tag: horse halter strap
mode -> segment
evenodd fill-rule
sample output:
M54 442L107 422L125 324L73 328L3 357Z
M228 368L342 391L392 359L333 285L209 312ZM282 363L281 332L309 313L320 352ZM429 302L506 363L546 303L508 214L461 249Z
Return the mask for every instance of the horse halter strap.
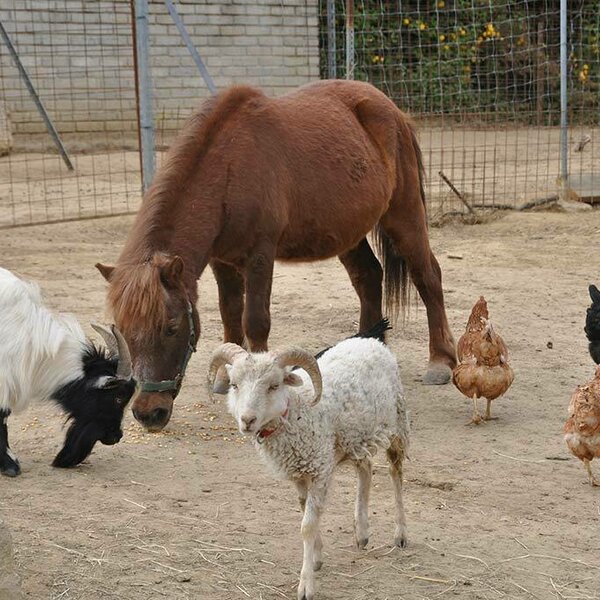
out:
M189 335L187 349L178 373L173 380L163 380L158 382L144 381L140 381L140 390L143 392L153 392L174 391L174 397L178 396L187 367L193 353L196 352L196 335L193 318L193 310L191 302L187 302L187 313L189 329Z

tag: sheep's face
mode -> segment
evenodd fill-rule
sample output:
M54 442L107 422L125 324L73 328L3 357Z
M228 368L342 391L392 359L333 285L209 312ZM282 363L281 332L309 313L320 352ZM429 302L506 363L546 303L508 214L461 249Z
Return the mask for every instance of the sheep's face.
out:
M236 420L241 433L257 433L273 420L284 415L288 408L288 399L287 386L302 386L302 379L288 367L282 368L275 364L268 354L262 355L251 355L240 358L231 365L226 365L230 383L228 395L228 407L230 412Z

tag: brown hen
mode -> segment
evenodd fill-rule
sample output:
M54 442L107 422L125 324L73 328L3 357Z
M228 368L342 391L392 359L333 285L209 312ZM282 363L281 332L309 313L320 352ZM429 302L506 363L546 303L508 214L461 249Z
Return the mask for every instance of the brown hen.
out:
M584 385L578 386L571 398L568 411L568 418L564 427L565 440L572 453L583 462L587 472L590 484L594 486L600 486L600 481L596 480L592 474L590 462L595 457L600 457L600 365L596 370L594 379Z
M514 376L513 370L508 363L508 349L502 338L495 332L489 318L487 303L482 295L473 308L465 332L458 342L457 351L459 363L453 372L453 381L456 387L466 396L473 400L473 417L469 423L479 424L482 419L478 408L477 399L482 397L487 399L487 408L484 420L491 420L491 401L504 394L513 382Z

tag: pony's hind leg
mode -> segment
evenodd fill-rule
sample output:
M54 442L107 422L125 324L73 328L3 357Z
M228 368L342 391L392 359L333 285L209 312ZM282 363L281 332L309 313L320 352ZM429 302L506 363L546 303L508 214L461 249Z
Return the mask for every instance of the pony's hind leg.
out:
M401 441L398 437L391 439L391 444L387 451L387 456L389 463L389 468L390 474L394 488L396 505L395 516L395 545L399 547L406 547L407 543L407 531L404 508L403 506L402 489L403 485L402 480L403 473L402 471L404 455L404 449Z
M372 463L370 458L365 458L355 462L358 479L357 493L355 507L355 538L358 549L364 549L368 543L369 537L368 514L368 508L372 474Z
M224 342L230 342L240 345L244 343L244 335L242 325L242 316L244 308L244 281L242 275L232 266L214 259L209 262L218 286L219 307L224 330ZM225 368L223 366L216 375L213 392L224 394L229 390L229 382Z
M258 249L248 258L244 272L246 296L243 317L243 327L249 350L255 352L266 351L270 329L270 301L275 254L275 246L265 246L264 248Z
M0 410L0 473L6 476L14 477L21 473L19 461L9 448L8 437L7 420L11 411L6 409L7 410Z
M425 210L421 197L393 201L389 209L380 222L384 233L391 241L398 256L389 258L394 262L405 261L412 279L426 307L429 331L429 349L430 359L428 369L423 379L424 384L446 384L450 379L452 370L456 364L456 352L454 340L448 324L445 309L440 266L432 252L429 243Z
M360 300L360 320L359 331L365 331L382 319L382 284L383 272L381 266L365 237L356 247L339 256L341 262L347 271L353 286Z

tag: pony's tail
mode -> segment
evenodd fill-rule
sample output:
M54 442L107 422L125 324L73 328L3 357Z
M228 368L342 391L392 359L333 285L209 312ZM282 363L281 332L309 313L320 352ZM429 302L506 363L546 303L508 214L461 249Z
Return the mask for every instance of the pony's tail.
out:
M374 241L383 267L384 283L384 295L385 313L395 321L401 312L403 319L410 304L410 273L405 260L398 252L394 242L379 223L373 231ZM426 211L426 202L424 186L425 176L422 153L413 124L409 120L403 123L408 126L408 131L418 170L419 188L421 200ZM406 152L406 136L401 142L399 129L398 136L398 153ZM400 146L404 142L404 147Z
M385 314L392 319L392 322L396 321L401 311L404 317L404 309L408 306L409 272L407 264L403 257L398 254L394 242L379 223L373 231L373 236L377 251L381 261L383 269L384 297Z

